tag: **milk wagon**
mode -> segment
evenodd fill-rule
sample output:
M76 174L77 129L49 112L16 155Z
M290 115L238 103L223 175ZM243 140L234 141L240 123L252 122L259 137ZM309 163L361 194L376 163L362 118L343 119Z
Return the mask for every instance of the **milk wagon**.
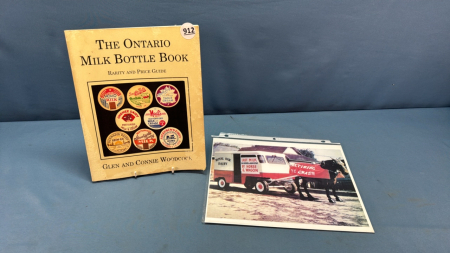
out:
M297 188L293 181L294 176L290 174L290 165L284 154L279 154L270 152L256 151L241 151L237 152L229 151L223 151L214 153L214 180L217 182L219 189L227 189L230 183L240 183L250 190L255 188L257 192L262 193L268 192L269 187L282 187L289 193L294 193L297 189Z

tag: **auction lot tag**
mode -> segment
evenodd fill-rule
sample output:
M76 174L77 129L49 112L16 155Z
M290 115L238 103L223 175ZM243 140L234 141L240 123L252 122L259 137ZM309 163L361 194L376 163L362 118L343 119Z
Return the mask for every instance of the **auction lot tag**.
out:
M190 23L184 23L180 28L180 32L183 38L187 39L191 39L195 36L196 32L195 27Z

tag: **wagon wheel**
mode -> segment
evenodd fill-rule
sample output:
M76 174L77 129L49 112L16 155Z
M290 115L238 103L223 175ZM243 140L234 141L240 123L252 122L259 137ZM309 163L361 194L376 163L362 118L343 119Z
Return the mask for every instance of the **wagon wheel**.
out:
M265 181L257 181L255 187L257 192L260 193L265 193L269 191L269 187L267 182Z
M223 190L227 189L229 185L224 178L220 178L219 177L218 184L219 189Z
M288 182L284 184L284 189L287 193L292 194L293 194L297 191L297 187L294 183Z
M249 183L246 183L243 185L247 188L246 189L250 190L255 186Z

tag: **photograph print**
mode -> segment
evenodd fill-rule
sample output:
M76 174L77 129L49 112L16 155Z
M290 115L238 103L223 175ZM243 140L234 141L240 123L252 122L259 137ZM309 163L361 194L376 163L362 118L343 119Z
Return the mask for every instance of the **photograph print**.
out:
M308 143L265 141L237 139L231 139L217 137L213 138L212 157L205 215L205 223L215 223L290 228L374 233L373 229L340 144L334 143Z

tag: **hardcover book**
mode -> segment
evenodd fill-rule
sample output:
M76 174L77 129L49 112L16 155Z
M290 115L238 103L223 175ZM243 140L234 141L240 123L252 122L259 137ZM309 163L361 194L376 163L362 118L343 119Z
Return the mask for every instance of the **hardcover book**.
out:
M67 30L65 33L89 164L91 172L92 181L108 180L170 171L187 170L204 170L206 166L205 154L203 108L199 34L198 26L187 23L182 26L79 30Z

